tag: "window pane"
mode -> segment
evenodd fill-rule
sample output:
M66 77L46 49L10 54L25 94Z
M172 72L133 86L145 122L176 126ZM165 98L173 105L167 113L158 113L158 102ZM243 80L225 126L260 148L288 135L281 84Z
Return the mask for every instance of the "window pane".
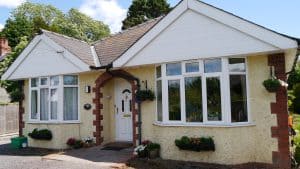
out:
M32 90L31 93L31 119L37 119L37 109L38 109L37 105L38 97L38 91L36 90Z
M76 87L65 87L64 90L64 106L63 104L64 110L64 120L78 120L78 88Z
M247 112L247 101L246 82L246 76L244 75L230 75L230 85L231 105L231 118L232 122L246 122L248 121Z
M46 78L41 78L41 83L39 84L43 85L47 85L48 83L48 79Z
M181 73L181 63L175 63L171 64L167 64L166 67L166 73L168 76L175 75L181 75L182 71Z
M50 78L50 84L51 86L55 86L59 85L59 76L53 76L51 77Z
M38 87L38 78L32 78L31 81L31 87Z
M162 83L160 79L158 82L157 80L157 119L158 121L162 121Z
M186 70L187 74L189 72L199 72L199 63L198 62L195 62L191 63L186 63L185 67L186 65Z
M161 77L161 66L157 66L159 67L156 67L156 77L159 78Z
M230 58L229 61L229 71L232 72L244 72L246 71L245 60L244 58Z
M203 122L202 105L202 90L201 77L187 77L189 78L185 78L185 91L186 111L186 121L189 122Z
M169 120L174 120L178 121L181 120L181 114L180 97L180 80L169 80L168 83L168 94L169 112Z
M58 90L56 89L51 89L50 105L50 109L51 117L52 120L56 120L57 119L58 107Z
M220 121L222 120L221 109L221 96L220 81L219 77L211 77L213 78L208 78L206 79L207 93L207 109L208 121Z
M222 71L221 60L222 59L214 59L212 60L206 60L204 61L204 65L205 73L221 72Z
M48 120L48 116L49 104L48 106L49 102L48 97L49 93L49 89L45 88L46 89L40 89L40 120Z
M66 75L62 78L64 78L64 85L77 85L78 83L78 77L74 75Z

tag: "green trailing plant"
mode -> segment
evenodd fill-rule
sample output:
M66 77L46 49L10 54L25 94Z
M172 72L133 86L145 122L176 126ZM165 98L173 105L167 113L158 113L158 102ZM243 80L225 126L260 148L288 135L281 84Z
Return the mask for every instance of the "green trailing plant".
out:
M271 79L268 79L263 82L263 86L265 87L267 91L272 92L276 92L279 88L281 85L279 80L274 78L269 78Z
M137 91L136 95L136 99L139 101L147 101L145 100L153 101L155 97L155 96L154 92L148 89L144 90L141 90Z
M84 144L82 140L76 140L74 146L73 144L73 148L77 149L82 148Z
M197 151L195 152L206 151L215 151L215 146L214 141L212 137L201 137L197 138L184 136L180 139L176 139L175 142L175 144L179 149L184 150Z
M51 140L53 136L52 137L52 133L51 131L47 129L44 129L38 130L36 127L32 132L28 134L32 139L43 140Z

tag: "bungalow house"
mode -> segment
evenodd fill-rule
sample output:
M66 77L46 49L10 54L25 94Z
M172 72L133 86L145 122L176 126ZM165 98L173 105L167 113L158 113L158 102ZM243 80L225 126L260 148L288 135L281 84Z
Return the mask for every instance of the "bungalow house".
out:
M289 151L287 96L286 88L282 87L274 93L269 93L261 83L272 75L286 82L288 72L292 70L298 53L298 44L299 40L273 31L243 19L232 14L197 0L183 0L167 15L144 23L91 44L55 33L43 30L35 37L1 78L5 80L24 80L23 86L25 98L22 105L20 125L25 136L35 128L52 130L53 136L52 141L40 141L29 139L29 146L58 149L65 148L67 139L71 137L82 138L92 136L98 145L118 141L128 141L137 146L143 140L153 140L161 145L161 158L168 159L223 164L242 164L246 166L261 165L273 168L290 168ZM182 136L195 137L212 137L215 144L215 151L201 152L184 151L176 147L174 141ZM156 96L154 101L139 102L136 98L137 91L147 89L153 91Z

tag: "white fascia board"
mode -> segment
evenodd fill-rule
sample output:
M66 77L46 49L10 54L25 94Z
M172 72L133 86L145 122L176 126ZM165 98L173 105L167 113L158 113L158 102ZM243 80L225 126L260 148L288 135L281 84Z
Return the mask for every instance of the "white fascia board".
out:
M34 38L28 45L21 53L13 63L6 71L3 75L2 74L1 80L10 80L9 78L11 75L23 61L30 53L41 40L41 35L39 35L35 37Z
M209 5L197 0L188 0L188 8L193 10L201 14L213 19L226 25L258 39L278 48L283 50L288 49L297 48L298 44L296 40L291 39L279 34L246 20L238 17L234 15Z
M289 49L298 48L298 44L297 41L284 36L267 29L245 20L226 12L209 5L197 0L184 0L173 10L148 32L137 42L115 61L113 63L113 67L117 67L117 68L125 66L131 59L144 48L163 31L172 23L182 14L187 10L190 9L202 15L206 16L215 20L223 24L239 31L245 34L263 42L283 51ZM277 52L275 51L265 51L268 52Z
M94 60L94 63L96 67L100 67L101 66L99 58L95 50L95 47L93 46L89 47L91 48L91 52Z
M45 40L46 43L58 51L61 51L65 53L63 53L63 57L64 57L71 63L75 66L79 68L82 72L85 72L90 70L89 65L85 63L76 56L63 47L58 44L48 37L44 35L42 35L42 39Z
M18 80L16 79L11 77L15 71L18 67L18 66L22 64L22 63L36 46L41 41L45 42L55 50L58 52L63 52L63 55L61 55L81 71L79 72L73 72L76 73L85 72L90 71L89 65L80 60L77 56L75 56L66 49L56 43L48 37L43 34L36 36L23 51L17 58L14 62L3 75L2 74L1 80ZM23 79L27 77L21 77L23 78L17 78L19 79ZM29 74L28 77L30 76Z
M141 50L164 30L171 24L182 14L188 9L188 0L183 0L183 1L167 15L163 18L152 28L139 40L122 55L116 60L113 63L113 67L121 67L125 65L133 56Z

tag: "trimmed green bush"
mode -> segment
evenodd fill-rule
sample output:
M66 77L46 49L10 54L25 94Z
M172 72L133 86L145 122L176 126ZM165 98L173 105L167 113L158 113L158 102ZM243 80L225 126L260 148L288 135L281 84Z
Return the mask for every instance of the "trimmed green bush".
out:
M52 137L52 133L51 131L47 129L44 129L38 130L36 127L32 132L28 134L32 139L43 140L51 140L53 136Z
M175 141L175 145L180 149L183 150L187 150L199 152L202 151L215 151L215 147L214 140L210 137L190 138L186 136L184 136L180 139L176 139Z
M267 91L272 92L276 92L281 85L278 79L275 79L271 78L273 79L268 79L263 82L263 84Z
M136 99L139 101L147 101L145 100L153 101L155 97L155 94L150 90L140 90L138 91L137 91L136 95Z

